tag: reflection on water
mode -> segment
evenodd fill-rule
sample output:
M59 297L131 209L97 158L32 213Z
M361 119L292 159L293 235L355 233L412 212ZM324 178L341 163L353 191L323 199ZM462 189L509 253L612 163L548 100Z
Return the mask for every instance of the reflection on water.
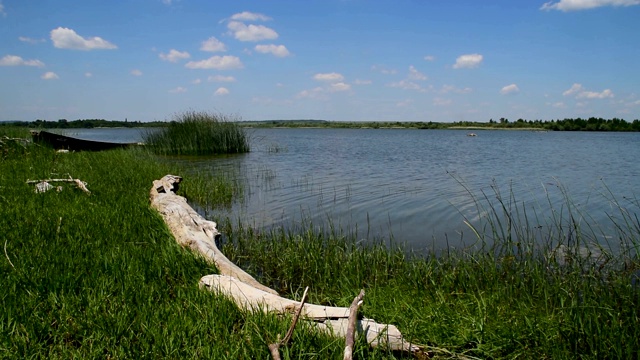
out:
M353 231L357 228L360 237L391 236L417 250L434 247L439 249L449 245L460 246L460 241L471 242L476 238L464 220L475 226L492 211L486 201L498 206L497 197L510 210L527 208L527 213L514 213L533 227L544 227L562 215L569 203L579 210L574 216L577 223L585 227L605 227L596 231L601 240L615 235L608 217L620 214L614 200L633 214L638 210L637 187L640 170L640 133L595 133L508 131L478 131L476 137L467 137L465 131L445 130L303 129L251 129L252 152L242 155L190 160L193 166L236 174L245 185L245 197L229 209L216 210L211 213L216 221L229 216L260 228L278 225L288 226L305 221L320 225L331 222L334 226Z

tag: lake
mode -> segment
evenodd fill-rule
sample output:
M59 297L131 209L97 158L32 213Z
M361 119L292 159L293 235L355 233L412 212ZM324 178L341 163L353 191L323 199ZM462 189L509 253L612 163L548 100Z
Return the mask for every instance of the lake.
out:
M213 219L238 219L257 228L287 227L310 222L316 225L327 225L357 233L362 239L391 238L417 251L471 243L476 237L464 220L478 227L487 216L487 204L500 205L495 199L500 195L504 204L526 209L530 225L543 227L563 213L570 202L575 208L574 216L579 223L598 229L599 242L616 236L608 216L617 216L620 206L633 215L638 212L638 189L640 170L640 133L561 132L474 130L477 136L467 136L468 131L454 130L364 129L248 129L252 140L252 152L240 155L188 160L193 166L235 174L245 187L245 197L230 208L208 212ZM101 133L101 140L140 141L141 132L137 129L91 129L86 132ZM84 130L77 130L77 135L82 138ZM478 209L476 201L486 208ZM117 131L109 138L108 131Z

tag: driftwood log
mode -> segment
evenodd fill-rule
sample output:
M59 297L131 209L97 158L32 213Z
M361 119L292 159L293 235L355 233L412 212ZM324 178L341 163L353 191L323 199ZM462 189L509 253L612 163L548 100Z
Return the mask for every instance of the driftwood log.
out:
M263 285L226 258L216 246L215 240L219 233L216 228L216 223L205 219L189 206L185 198L175 194L182 177L167 174L162 179L154 181L150 194L151 205L160 213L176 239L181 245L190 248L215 264L222 275L206 275L200 279L200 287L226 295L234 301L240 308L250 311L267 311L293 314L300 311L302 318L314 322L317 328L343 338L348 335L350 308L342 307L331 307L298 302L279 296L276 291ZM401 333L394 325L377 323L371 319L364 318L357 320L355 327L357 332L364 335L371 346L385 346L392 350L405 351L414 353L420 351L419 347L404 340Z

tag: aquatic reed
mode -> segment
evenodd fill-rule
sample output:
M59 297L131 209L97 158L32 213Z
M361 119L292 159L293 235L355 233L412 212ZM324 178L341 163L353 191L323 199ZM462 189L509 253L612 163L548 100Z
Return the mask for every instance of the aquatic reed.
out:
M147 132L143 137L146 144L154 153L165 155L202 155L223 154L242 153L250 151L249 138L244 129L237 124L238 119L227 115L196 111L188 111L176 114L166 127L156 130Z

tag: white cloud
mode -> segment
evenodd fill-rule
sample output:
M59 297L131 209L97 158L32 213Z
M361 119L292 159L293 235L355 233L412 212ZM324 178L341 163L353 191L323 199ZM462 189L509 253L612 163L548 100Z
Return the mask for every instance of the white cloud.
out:
M351 89L351 87L350 85L343 82L340 82L336 83L330 84L329 91L334 92L338 92L347 91Z
M274 30L269 28L262 25L252 25L254 24L246 25L243 23L236 21L230 21L227 26L235 38L240 41L252 41L252 42L264 40L272 40L278 38L278 34Z
M601 92L586 91L582 85L578 83L574 83L571 88L562 93L564 96L568 96L575 95L576 99L596 99L613 98L614 96L613 92L609 89L606 89Z
M456 63L453 66L454 69L467 68L475 68L479 66L483 60L483 55L479 54L466 54L460 56L456 59Z
M210 82L234 82L237 80L232 76L228 76L217 75L213 76L209 76L207 80Z
M609 89L606 89L601 92L585 91L584 91L580 93L575 97L578 99L584 99L582 98L591 99L598 99L613 98L614 96L613 92Z
M372 84L372 81L370 80L366 80L356 79L353 83L356 85L368 85Z
M220 87L214 92L214 96L221 96L230 94L228 89L224 87Z
M401 80L401 81L388 84L387 86L395 88L399 88L407 90L414 90L423 92L425 91L419 84L406 80Z
M435 59L435 56L431 55L428 55L424 57L424 60L429 61L435 61L436 57Z
M47 40L43 39L35 39L27 37L21 36L17 37L20 41L32 44L36 44L41 42L45 42Z
M316 88L308 90L304 90L297 94L296 97L299 98L317 98L321 96L324 92L324 89L320 87L316 87Z
M187 89L179 86L180 87L177 87L168 91L170 93L183 93L187 92Z
M52 72L46 72L40 77L45 80L50 80L59 79L59 77L56 73Z
M202 42L201 45L200 50L202 51L213 52L222 52L226 51L226 45L214 37L210 37L210 38Z
M203 81L199 78L195 79L191 82L191 83L196 85L201 83Z
M5 11L4 10L4 6L0 0L0 15L3 15L1 16L6 17L7 15Z
M187 52L181 52L177 50L173 49L171 49L168 54L160 53L159 56L162 60L167 61L174 63L175 63L183 59L187 59L190 58L190 54Z
M270 53L278 57L285 57L290 55L289 51L287 49L284 45L278 45L270 44L268 45L256 45L255 50L256 52L263 53Z
M143 75L142 71L141 71L138 69L134 69L130 71L131 75L136 76L141 76Z
M441 98L438 97L433 99L433 105L438 106L448 106L452 104L452 100L451 99Z
M321 73L315 74L313 78L318 81L333 82L340 82L344 80L344 76L341 74L333 72L334 73Z
M463 88L458 88L452 85L443 85L442 89L440 91L441 93L446 94L451 92L459 94L464 94L473 92L472 88L467 87Z
M185 64L185 67L192 69L212 69L223 70L243 68L243 65L239 58L235 56L214 56L207 59L198 61L191 61Z
M412 65L409 68L409 79L414 80L422 81L427 80L427 76L420 72Z
M564 102L557 102L550 104L552 107L557 108L566 108L566 104L565 106Z
M90 72L85 72L84 76L88 78L92 77L94 75Z
M574 11L586 10L595 8L608 6L617 7L625 7L637 5L640 5L640 0L561 0L557 2L550 1L545 3L541 6L540 10L550 11L551 10L557 10L565 12Z
M515 94L519 92L520 91L517 85L515 84L512 84L505 86L500 90L500 94L504 95Z
M99 37L84 38L76 33L74 30L68 28L58 27L50 32L50 37L53 42L55 48L81 50L112 49L116 49L117 46Z
M243 12L234 14L231 17L232 20L241 21L267 21L271 20L271 18L265 15L258 13L254 13L245 11Z
M28 66L43 67L46 65L39 60L25 60L19 56L11 55L5 55L0 61L0 66Z
M383 74L388 75L392 75L397 73L397 70L393 69L389 69L383 66L375 65L374 64L371 68L372 71L377 71Z
M583 89L582 85L578 83L574 83L571 87L571 88L563 92L563 96L568 96L581 92Z

